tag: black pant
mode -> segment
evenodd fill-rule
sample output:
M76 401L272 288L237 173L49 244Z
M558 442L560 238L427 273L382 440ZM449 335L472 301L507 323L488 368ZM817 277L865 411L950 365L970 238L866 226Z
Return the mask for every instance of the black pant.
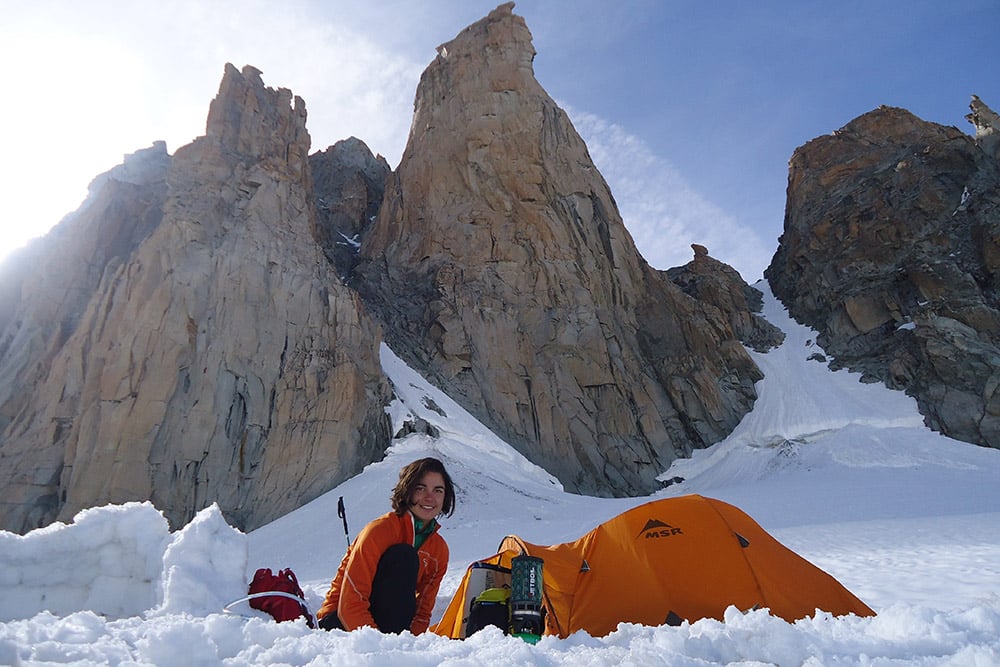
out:
M416 587L419 562L416 549L409 544L397 544L388 548L380 558L372 584L369 608L377 628L384 633L399 633L410 628L416 609ZM343 629L343 625L334 611L320 619L318 626L326 630Z

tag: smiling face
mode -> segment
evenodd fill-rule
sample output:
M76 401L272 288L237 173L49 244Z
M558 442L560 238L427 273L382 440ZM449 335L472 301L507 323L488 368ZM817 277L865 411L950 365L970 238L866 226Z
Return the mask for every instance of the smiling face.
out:
M443 476L436 472L427 472L420 478L409 499L409 509L415 517L425 522L429 521L441 513L445 497L445 481Z

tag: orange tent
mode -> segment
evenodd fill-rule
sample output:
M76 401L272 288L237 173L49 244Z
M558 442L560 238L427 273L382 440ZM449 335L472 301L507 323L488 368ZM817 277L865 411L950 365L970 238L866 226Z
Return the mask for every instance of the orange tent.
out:
M546 613L545 634L565 637L581 629L593 636L602 636L616 629L619 623L626 622L649 625L676 624L706 618L722 619L726 607L733 605L743 611L762 607L791 622L820 610L839 615L871 616L875 613L834 578L778 542L745 513L728 503L694 494L645 503L603 523L573 542L548 546L534 545L512 535L503 539L497 554L471 565L434 632L455 638L463 638L472 601L483 589L508 585L511 559L522 554L543 558L543 600Z

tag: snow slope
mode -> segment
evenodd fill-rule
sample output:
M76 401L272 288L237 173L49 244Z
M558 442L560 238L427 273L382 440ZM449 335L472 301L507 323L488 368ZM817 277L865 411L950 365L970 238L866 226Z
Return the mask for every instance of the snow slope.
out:
M69 525L54 525L27 535L0 534L0 664L37 665L328 665L575 665L832 665L1000 665L1000 452L949 440L924 428L912 400L807 358L818 350L813 332L791 321L769 293L764 316L787 332L785 344L765 354L751 353L765 373L755 408L726 440L664 471L663 478L684 477L654 497L699 493L737 504L782 542L835 576L879 613L875 618L834 618L823 614L791 624L759 611L673 627L622 626L608 637L545 638L533 646L488 629L463 642L428 635L387 636L366 628L352 633L312 631L302 622L277 624L241 603L225 614L221 607L244 594L247 580L257 567L293 567L315 610L348 543L336 504L343 496L351 537L370 519L389 510L389 493L403 464L429 454L443 459L459 487L457 512L442 522L452 561L434 612L441 614L469 561L491 554L503 536L513 532L534 543L555 543L574 539L605 519L652 498L604 499L567 494L552 476L526 460L384 348L383 363L400 399L392 408L395 423L418 416L440 429L441 438L413 435L395 443L378 462L316 501L246 536L227 525L216 508L205 509L183 530L170 534L161 515L149 503L97 508L82 513Z

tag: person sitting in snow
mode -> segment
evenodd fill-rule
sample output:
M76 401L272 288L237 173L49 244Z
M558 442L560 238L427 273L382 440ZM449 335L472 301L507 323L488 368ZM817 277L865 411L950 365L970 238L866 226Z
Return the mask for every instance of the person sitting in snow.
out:
M409 629L415 636L427 630L439 587L448 565L449 552L446 542L438 533L437 517L443 513L450 516L456 507L454 485L443 464L437 458L423 458L403 467L391 496L393 511L368 523L350 546L317 614L319 627L327 630L338 629L352 630L364 626L374 627L385 633L398 633Z

